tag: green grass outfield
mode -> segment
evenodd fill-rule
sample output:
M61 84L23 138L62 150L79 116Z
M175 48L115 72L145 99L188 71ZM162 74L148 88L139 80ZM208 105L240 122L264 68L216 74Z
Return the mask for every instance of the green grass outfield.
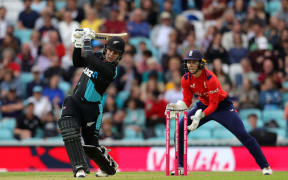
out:
M270 176L266 176L262 175L260 171L255 172L249 171L251 172L195 172L189 173L187 177L181 176L177 177L169 176L166 177L164 172L120 172L113 176L106 178L99 178L102 179L128 180L158 180L179 179L202 180L269 180L288 180L288 172L275 172ZM0 179L3 180L44 180L75 180L72 175L72 173L66 172L4 172L0 174ZM88 175L85 179L100 179L95 177L93 173Z

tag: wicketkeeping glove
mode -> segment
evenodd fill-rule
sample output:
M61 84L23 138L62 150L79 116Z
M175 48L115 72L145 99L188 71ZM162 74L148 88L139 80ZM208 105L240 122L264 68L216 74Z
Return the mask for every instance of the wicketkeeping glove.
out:
M191 125L188 126L188 130L193 131L197 128L201 119L205 116L203 112L202 114L202 109L198 109L194 115L192 116L191 117L192 122Z
M75 29L72 33L72 35L71 40L74 45L75 48L83 48L84 42L84 30L80 28Z

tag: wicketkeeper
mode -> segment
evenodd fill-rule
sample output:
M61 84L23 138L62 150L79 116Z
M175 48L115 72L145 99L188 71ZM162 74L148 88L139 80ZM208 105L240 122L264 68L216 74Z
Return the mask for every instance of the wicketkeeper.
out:
M85 56L80 55L84 45L84 41L88 43L85 43L86 49L91 50L91 46L89 49L89 43L95 37L95 32L87 27L83 29L76 29L72 35L72 41L74 45L73 60L73 65L76 67L83 67L85 68L75 89L72 96L69 96L65 98L62 108L62 115L58 122L66 149L68 155L73 169L74 177L85 177L90 171L87 163L85 159L85 154L99 166L100 171L96 173L96 176L106 176L113 175L116 173L118 165L110 156L107 149L103 146L99 146L99 132L101 125L103 107L102 109L101 101L103 94L109 85L115 78L117 74L116 69L118 63L121 59L124 52L125 43L123 39L119 37L112 37L105 46L103 52L85 52ZM83 146L80 138L82 136L85 144Z
M171 110L170 116L173 117L175 111L182 111L188 108L192 103L193 95L197 95L200 101L188 112L188 130L193 131L202 125L213 119L222 125L237 137L240 142L246 147L254 158L261 169L264 175L269 175L273 173L258 143L246 130L227 93L222 88L215 74L207 69L205 67L206 61L199 50L190 50L189 54L184 60L184 66L186 73L182 78L181 82L183 97L183 102L181 99L176 103L171 103L167 105L166 110ZM183 176L183 154L184 132L184 119L182 118L179 124L179 174Z

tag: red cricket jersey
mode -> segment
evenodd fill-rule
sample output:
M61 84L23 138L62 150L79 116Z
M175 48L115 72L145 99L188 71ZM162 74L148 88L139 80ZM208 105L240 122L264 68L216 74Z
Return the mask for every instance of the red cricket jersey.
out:
M194 94L198 96L199 100L205 105L208 106L204 111L205 115L206 116L212 113L216 110L219 103L220 102L224 100L227 96L227 92L226 92L222 89L220 84L215 74L205 68L204 70L203 68L201 75L197 78L192 75L193 74L187 73L182 77L181 83L183 96L183 100L187 106L189 108L192 103L192 99Z

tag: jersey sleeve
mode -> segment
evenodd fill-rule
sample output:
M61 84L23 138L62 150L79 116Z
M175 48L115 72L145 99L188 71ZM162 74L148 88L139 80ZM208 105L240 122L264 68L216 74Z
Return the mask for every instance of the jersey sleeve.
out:
M73 65L76 67L86 67L87 65L84 57L81 56L81 48L74 48L73 55L72 60L73 58Z
M190 88L189 85L188 77L185 77L185 74L182 78L181 83L183 97L183 101L184 101L187 107L191 107L190 106L192 103L193 93Z
M207 81L208 95L209 99L209 103L208 107L204 110L205 116L207 116L214 112L217 108L219 103L219 93L220 85L218 80L214 75L212 78Z

